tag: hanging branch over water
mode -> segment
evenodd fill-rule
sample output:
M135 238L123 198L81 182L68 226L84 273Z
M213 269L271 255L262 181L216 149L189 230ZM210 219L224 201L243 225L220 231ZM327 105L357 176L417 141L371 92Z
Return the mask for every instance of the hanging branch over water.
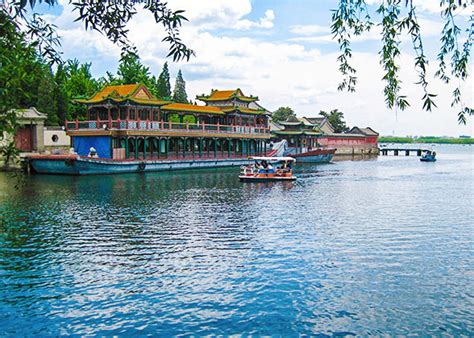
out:
M364 0L339 0L338 8L333 11L331 30L339 45L341 53L338 59L340 72L344 77L337 89L353 92L357 83L356 70L350 63L352 56L351 39L368 31L376 24L382 28L381 40L382 48L379 53L380 57L380 62L385 72L383 79L386 83L384 90L385 100L388 107L403 110L408 107L409 103L406 96L401 94L401 82L399 78L399 66L396 62L400 55L400 35L405 31L410 35L412 42L412 47L415 53L414 65L417 70L419 80L417 84L423 88L423 109L429 111L436 106L435 100L436 94L429 91L429 85L426 74L429 61L425 55L422 36L416 13L416 8L412 0L383 0L375 13L373 19ZM456 22L456 14L473 6L473 0L440 0L440 12L445 24L441 34L441 46L437 59L439 63L435 75L447 84L453 79L457 80L457 85L454 91L451 106L458 109L458 122L465 125L467 116L474 115L473 107L467 107L462 100L461 85L468 77L470 53L474 37L474 14L471 14L464 29ZM459 41L462 37L462 32L466 33L461 47Z
M188 60L195 55L194 51L186 46L180 37L180 31L183 21L188 21L184 15L184 10L171 10L166 3L159 0L136 0L132 1L122 0L104 1L90 0L70 1L73 9L78 15L75 21L82 21L86 30L95 30L103 34L111 41L121 47L123 53L137 53L137 49L128 38L127 24L137 13L137 5L152 13L156 23L161 25L167 34L162 40L170 45L167 57L171 57L173 61ZM14 20L25 24L28 32L43 57L52 63L61 63L59 50L60 40L56 33L56 27L42 19L40 15L34 13L31 19L27 14L29 5L32 11L37 4L43 3L53 6L58 5L57 0L10 0L2 3L0 9L6 13Z

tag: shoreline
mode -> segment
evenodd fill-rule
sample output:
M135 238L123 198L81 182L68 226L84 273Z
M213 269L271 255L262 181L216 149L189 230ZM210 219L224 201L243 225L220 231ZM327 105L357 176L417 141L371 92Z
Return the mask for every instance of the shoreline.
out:
M474 144L474 138L453 138L431 137L422 137L418 138L404 137L379 137L378 142L380 144L394 143L403 144L456 144L467 145Z

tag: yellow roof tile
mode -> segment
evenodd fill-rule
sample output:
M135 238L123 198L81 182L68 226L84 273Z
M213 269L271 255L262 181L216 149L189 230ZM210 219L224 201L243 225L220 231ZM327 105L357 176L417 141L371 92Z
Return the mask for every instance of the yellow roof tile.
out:
M107 86L97 93L91 98L91 101L101 100L106 97L114 93L114 92L118 95L116 96L121 96L121 97L130 95L141 85L139 84L130 84L126 85L121 85Z
M161 107L161 109L165 110L176 111L191 112L202 113L206 113L222 115L225 114L218 107L212 106L201 106L190 104L177 103L173 103Z

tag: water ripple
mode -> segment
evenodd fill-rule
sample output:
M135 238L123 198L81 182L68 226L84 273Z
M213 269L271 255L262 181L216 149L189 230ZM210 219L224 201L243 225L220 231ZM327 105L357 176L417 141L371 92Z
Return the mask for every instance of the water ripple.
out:
M440 152L440 162L424 165L415 158L382 157L375 161L341 162L324 166L302 166L297 173L300 179L293 183L240 184L234 169L97 177L32 176L19 190L13 188L7 175L0 176L0 335L14 336L91 335L178 335L276 335L287 336L310 335L471 335L474 330L474 294L470 291L474 285L473 158L469 149L452 147Z

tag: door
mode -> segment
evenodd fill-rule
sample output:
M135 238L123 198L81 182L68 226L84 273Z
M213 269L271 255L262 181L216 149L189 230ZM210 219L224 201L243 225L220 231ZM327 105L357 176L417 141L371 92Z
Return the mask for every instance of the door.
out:
M23 151L32 151L33 149L32 134L32 127L28 126L29 127L22 127L18 129L15 138L15 145L18 150Z

